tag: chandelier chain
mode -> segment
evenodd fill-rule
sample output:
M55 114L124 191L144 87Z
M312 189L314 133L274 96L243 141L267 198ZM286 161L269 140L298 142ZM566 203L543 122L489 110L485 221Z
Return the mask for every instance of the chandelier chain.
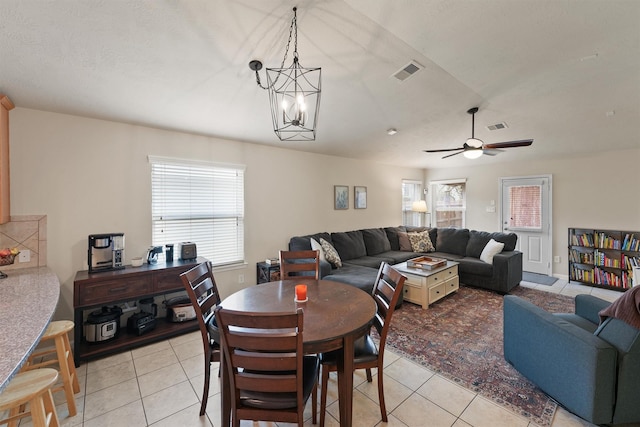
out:
M290 45L292 38L292 34L294 34L294 29L295 27L294 50L294 61L296 64L298 60L297 43L297 15L296 8L293 8L294 16L291 23L289 33L288 41L286 47L284 56L281 64L280 69L283 69L287 58ZM270 86L263 86L261 82L258 70L255 70L257 83L260 88L267 90L273 87L277 82L279 78L280 74L278 74L276 78Z

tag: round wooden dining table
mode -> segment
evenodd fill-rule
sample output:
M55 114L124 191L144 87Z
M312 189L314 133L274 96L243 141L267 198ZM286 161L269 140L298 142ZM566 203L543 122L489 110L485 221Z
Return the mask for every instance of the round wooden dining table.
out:
M343 357L338 359L338 382L340 417L340 425L348 427L352 425L354 340L367 333L376 312L376 305L371 295L353 286L327 280L297 279L270 282L246 288L235 293L222 301L220 305L226 309L251 312L293 312L298 308L302 308L304 313L304 323L303 344L305 353L312 354L342 349ZM222 425L230 425L230 384L222 368ZM307 302L294 302L296 284L307 284Z

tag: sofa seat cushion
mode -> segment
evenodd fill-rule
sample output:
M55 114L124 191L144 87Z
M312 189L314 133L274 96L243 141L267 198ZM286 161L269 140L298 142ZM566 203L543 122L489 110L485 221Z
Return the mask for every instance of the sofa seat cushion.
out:
M392 250L376 255L378 257L390 258L394 261L390 263L391 265L401 263L414 258L422 256L427 255L426 253L411 252L403 251L396 251ZM430 255L432 254L427 254Z
M586 319L580 316L573 313L553 313L553 315L558 317L579 327L591 333L595 332L598 326L598 325L593 323Z
M367 256L366 248L362 232L359 230L354 231L332 233L331 238L333 245L339 254L342 261L345 261L366 256Z
M429 253L428 256L436 258L443 258L452 261L458 261L464 258L464 256L455 254L437 251L435 252Z
M368 293L372 292L374 282L377 276L378 269L376 269L352 264L345 263L342 268L333 270L329 275L323 277L323 280L330 280L358 287L360 289Z
M466 256L480 258L481 253L491 239L493 239L497 242L504 243L503 251L511 251L515 250L517 239L517 235L514 233L508 233L492 232L494 233L472 230L469 233L469 239L466 248Z
M488 264L476 258L470 257L464 257L457 260L459 264L458 268L459 274L470 274L488 277L491 277L493 274L493 264Z
M375 228L373 229L365 229L361 230L362 234L365 244L367 255L372 256L391 250L391 245L386 233L383 228Z
M386 262L393 265L394 261L393 258L388 257L376 256L375 257L369 256L365 256L359 258L351 259L347 261L342 265L349 264L373 268L377 270L380 266L382 262Z
M465 257L467 250L467 246L470 234L468 229L444 228L440 228L437 232L437 238L435 246L436 251L459 255Z

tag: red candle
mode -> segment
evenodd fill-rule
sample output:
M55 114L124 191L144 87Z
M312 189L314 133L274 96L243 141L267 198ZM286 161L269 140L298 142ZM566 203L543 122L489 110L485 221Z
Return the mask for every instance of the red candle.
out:
M295 285L295 289L296 299L299 301L303 301L307 299L307 286L303 284Z

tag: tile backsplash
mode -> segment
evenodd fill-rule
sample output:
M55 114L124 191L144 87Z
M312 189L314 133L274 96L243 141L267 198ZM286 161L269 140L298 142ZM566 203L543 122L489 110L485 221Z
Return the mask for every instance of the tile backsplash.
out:
M30 250L30 261L20 263L17 256L13 265L0 266L0 270L6 271L31 267L46 266L47 262L46 257L47 240L46 215L25 215L21 216L11 216L10 222L0 225L0 249L17 247L21 251Z

